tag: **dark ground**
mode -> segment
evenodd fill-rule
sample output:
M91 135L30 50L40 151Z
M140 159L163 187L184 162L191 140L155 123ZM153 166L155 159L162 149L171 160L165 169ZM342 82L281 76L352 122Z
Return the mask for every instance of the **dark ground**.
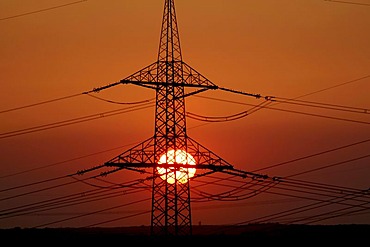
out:
M194 244L200 244L207 246L214 245L218 246L220 245L235 244L245 246L253 244L265 246L267 244L276 244L288 246L302 246L323 245L332 246L337 244L351 246L369 246L370 240L370 225L292 225L270 224L253 224L244 226L193 226L193 232L191 236L180 236L160 237L150 236L150 228L145 226L114 228L44 228L40 229L24 228L0 229L0 239L2 243L9 243L6 245L36 245L59 246L68 244L74 246L91 244L93 245L100 244L105 246L113 244L119 246L126 246L148 244L153 244L156 246L188 246Z

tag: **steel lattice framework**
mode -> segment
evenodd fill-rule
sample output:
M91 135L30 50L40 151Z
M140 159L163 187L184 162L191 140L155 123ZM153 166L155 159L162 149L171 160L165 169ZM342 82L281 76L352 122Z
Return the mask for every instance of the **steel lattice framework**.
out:
M221 171L244 176L250 175L255 177L257 174L237 170L230 164L188 136L186 130L185 97L212 89L217 89L218 87L183 61L182 56L174 0L165 0L161 31L158 57L157 61L129 76L117 82L92 90L93 93L120 84L133 84L144 87L154 89L156 93L155 124L154 136L148 139L110 160L100 167L113 167L121 169L151 168L153 173L152 194L151 235L192 235L190 196L190 187L188 168L204 169L212 172ZM192 155L197 164L191 165L183 162L167 163L159 163L160 157L168 154L168 150L182 150ZM186 183L180 183L175 173L180 170L185 171ZM165 168L167 172L164 175L166 179L163 178L163 173L159 173L158 168ZM174 183L167 182L169 178L174 179ZM177 161L176 157L165 157L171 159ZM188 89L192 92L186 93L184 89ZM79 173L97 169L93 168Z

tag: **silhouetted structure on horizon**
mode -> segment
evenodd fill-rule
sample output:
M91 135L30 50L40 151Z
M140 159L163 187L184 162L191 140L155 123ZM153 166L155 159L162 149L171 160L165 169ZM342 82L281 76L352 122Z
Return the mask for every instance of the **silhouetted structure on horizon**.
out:
M218 87L183 61L182 56L174 0L165 0L158 56L157 61L118 82L94 89L90 92L97 92L121 84L132 84L155 90L156 94L155 123L154 136L108 161L103 165L79 172L80 174L100 168L114 167L118 169L108 172L108 173L123 169L133 170L143 168L152 168L152 194L151 235L192 235L192 230L189 179L192 175L191 169L208 170L203 174L217 172L226 172L241 176L266 177L260 175L234 169L232 165L203 146L187 135L185 108L185 98L211 89L218 89Z

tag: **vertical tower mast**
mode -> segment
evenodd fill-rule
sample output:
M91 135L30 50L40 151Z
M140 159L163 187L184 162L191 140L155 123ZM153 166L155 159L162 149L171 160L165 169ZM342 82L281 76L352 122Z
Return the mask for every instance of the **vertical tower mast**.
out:
M169 150L180 150L187 151L187 141L186 128L185 107L182 59L178 29L174 3L174 0L166 0L165 2L159 48L157 74L159 83L156 87L155 139L154 149L156 157L167 154ZM157 176L156 177L157 169L153 169L154 177L153 181L152 202L152 230L156 235L158 231L165 231L164 234L174 234L178 233L187 234L191 233L191 223L189 183L178 183L176 173L179 168L176 164L167 175L172 177L175 182L171 184ZM167 157L175 162L178 159L174 151L174 157ZM188 176L187 173L182 176Z

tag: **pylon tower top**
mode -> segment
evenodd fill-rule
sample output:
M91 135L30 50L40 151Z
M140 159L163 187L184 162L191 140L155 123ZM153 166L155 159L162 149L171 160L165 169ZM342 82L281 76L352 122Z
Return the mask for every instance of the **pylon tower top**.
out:
M167 62L174 62L176 61L181 62L182 58L179 33L178 30L177 20L174 2L174 0L165 0L164 10L162 22L162 26L160 40L158 56L158 61Z

